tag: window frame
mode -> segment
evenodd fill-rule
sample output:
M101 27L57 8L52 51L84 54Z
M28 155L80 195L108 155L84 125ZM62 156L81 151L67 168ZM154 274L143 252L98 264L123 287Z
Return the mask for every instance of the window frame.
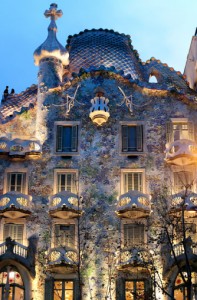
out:
M146 192L145 175L145 169L141 169L141 168L139 169L121 169L121 181L120 179L121 184L120 189L121 193L120 193L121 195L127 193L127 191L125 191L125 174L134 173L141 173L142 175L142 191L140 192L144 193Z
M54 138L55 136L54 143L54 151L55 155L60 156L74 156L79 155L79 146L80 142L79 140L80 122L78 121L56 121L54 124ZM73 127L77 126L77 147L76 151L58 151L57 148L57 141L58 137L57 134L57 130L58 126L67 127Z
M195 179L197 174L196 173L195 167L190 165L186 166L184 166L184 170L182 167L173 165L171 171L171 191L172 195L175 194L176 194L184 190L184 188L178 191L176 188L177 184L175 187L175 173L183 172L190 173L191 173L191 177L195 180L194 181L193 185L191 189L192 192L196 192L197 188L196 184L196 180ZM188 183L190 183L189 181Z
M79 295L79 282L76 274L67 274L63 273L65 274L53 274L53 277L49 277L45 279L45 290L44 299L47 300L54 300L54 281L72 281L73 283L73 299L76 300L78 299Z
M143 278L138 277L140 278L135 278L129 279L129 278L124 280L124 299L126 300L126 282L134 282L136 284L138 282L144 282L144 296L142 300L149 299L150 295L147 295L148 287L149 286L148 279L146 278L141 277ZM137 299L134 295L134 300L137 300L138 298Z
M74 169L54 169L54 194L58 193L58 175L65 174L75 174L76 180L76 192L72 192L71 190L72 193L77 194L79 190L78 172L78 170Z
M28 246L27 234L26 225L26 220L23 218L12 219L8 218L2 218L0 224L1 228L0 233L0 240L3 242L5 242L4 237L4 225L8 224L19 225L23 225L23 238L21 244L25 246Z
M54 299L55 284L56 281L61 281L62 283L62 290L61 288L62 293L62 297L60 297L64 300L66 300L65 295L65 289L66 291L65 286L65 282L71 282L73 283L73 287L72 292L73 290L73 295L72 299L73 298L72 300L76 299L75 298L75 280L73 279L62 279L54 278L53 283L53 297Z
M65 220L56 218L52 220L52 235L51 244L51 248L56 248L61 246L64 247L64 245L57 245L56 242L56 238L55 234L56 230L55 229L56 225L61 225L66 226L73 225L76 227L74 228L75 234L74 239L73 246L69 248L76 249L78 248L77 236L78 232L77 227L77 220L73 219L69 219ZM68 247L66 244L65 247Z
M127 156L135 156L144 155L145 151L146 140L145 131L145 122L143 121L120 121L119 132L120 138L120 142L119 149L120 155ZM141 126L142 132L141 142L142 144L142 151L123 151L123 132L122 130L123 126L133 127L137 127L136 128ZM136 146L137 148L137 144L136 142Z
M194 123L193 121L189 121L188 118L170 118L170 119L166 124L166 142L170 144L176 141L177 139L174 138L174 134L175 130L174 130L173 126L177 124L183 124L181 125L187 124L188 128L187 130L188 132L188 140L195 141L195 132ZM179 140L181 140L180 138Z
M3 193L6 194L4 193L10 192L9 185L9 177L8 179L9 174L16 174L23 173L25 175L24 182L24 187L22 188L22 192L19 192L23 194L28 194L28 174L27 169L23 168L16 169L14 168L7 168L6 170L5 168L4 178L4 182Z
M144 243L141 245L137 245L137 247L142 248L143 248L143 246L147 244L147 229L146 231L147 225L147 220L144 219L136 221L134 220L126 219L122 219L121 222L121 247L122 249L133 248L135 247L135 245L126 246L125 243L125 241L124 236L125 238L124 231L125 225L139 225L139 224L144 226Z

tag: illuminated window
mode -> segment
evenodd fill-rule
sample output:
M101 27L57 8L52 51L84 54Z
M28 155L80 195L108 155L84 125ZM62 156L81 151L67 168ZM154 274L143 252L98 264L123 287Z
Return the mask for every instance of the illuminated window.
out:
M55 123L56 141L56 147L55 151L56 153L73 155L73 154L78 152L78 122L66 122L68 123L62 122L57 122Z
M167 142L170 143L175 142L173 141L181 140L185 139L193 141L194 139L194 127L193 122L188 122L187 119L172 119L171 121L167 123L166 134L167 132Z
M139 246L144 244L145 235L144 224L124 224L124 245L125 247L134 246Z
M143 125L131 124L132 125L127 124L121 126L122 145L122 147L121 152L125 153L139 152L143 152Z
M21 193L25 193L26 187L26 173L22 172L8 172L7 175L7 191L16 191Z
M55 240L54 238L55 247L60 246L66 246L72 248L74 248L75 242L75 225L73 224L55 224Z
M122 178L121 177L122 187L122 194L125 193L126 193L131 190L133 190L143 192L144 190L144 179L145 181L144 171L140 169L136 169L138 170L122 170L121 174Z
M125 281L125 300L143 300L148 299L147 296L147 294L145 292L145 281L143 280L128 280L130 281Z
M174 292L174 298L177 300L186 300L188 299L187 294L187 290L186 285L187 281L187 273L185 272L183 272L183 275L186 281L186 282L184 282L180 274L177 277L175 281ZM192 282L193 294L196 295L197 295L197 273L192 272ZM195 298L196 297L192 298L195 299Z
M180 172L175 172L173 173L174 177L174 183L173 187L174 193L177 193L186 189L187 186L190 186L189 190L193 190L193 186L194 176L193 172L185 171L178 171Z
M24 225L22 224L18 224L6 223L8 224L4 224L4 230L3 234L4 236L4 240L8 237L12 238L11 239L16 241L17 242L22 244L23 242L23 237Z
M54 295L54 300L74 300L74 283L73 281L61 280L55 280L54 283L53 293Z
M0 299L13 300L24 300L25 298L24 293L25 295L25 289L23 281L20 274L16 269L16 268L11 266L7 266L1 271L0 276Z

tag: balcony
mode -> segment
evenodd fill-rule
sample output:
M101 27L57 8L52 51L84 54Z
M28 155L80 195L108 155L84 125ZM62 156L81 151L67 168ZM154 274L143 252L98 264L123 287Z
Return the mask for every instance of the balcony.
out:
M185 191L182 191L182 192L172 195L171 200L171 204L169 212L171 215L178 216L179 216L179 218L184 210L184 217L188 218L192 218L197 217L197 194L192 192L188 195L185 195Z
M188 238L188 241L191 243L188 243L187 248L187 252L188 256L193 255L191 254L197 255L197 244L192 242L190 238ZM179 244L174 245L174 252L176 256L177 257L184 254L184 248L182 243L177 243ZM171 257L173 258L174 256L172 250L171 253Z
M12 260L17 261L27 268L30 272L32 276L35 276L35 256L37 245L37 239L35 236L31 236L28 240L29 242L28 247L24 246L24 245L19 243L14 240L13 241L10 237L6 238L5 242L1 243L0 246L0 261L8 260Z
M185 139L181 139L183 140L177 140L171 143L167 143L165 153L166 153L165 160L167 163L181 166L188 165L192 164L197 162L197 144L193 141Z
M120 196L116 212L119 217L126 218L138 218L147 217L150 215L151 209L150 195L144 194L138 191L130 191Z
M42 148L40 142L37 140L26 140L18 139L10 140L4 137L3 137L1 138L0 139L0 155L6 155L12 158L26 158L24 157L31 158L35 158L40 157L40 156L42 152Z
M147 269L148 265L148 257L144 249L140 247L131 247L133 248L122 249L120 255L120 260L118 265L118 269L121 270L127 270L131 269L133 273L134 271L133 267L134 269L136 266L137 270L141 269Z
M164 265L164 274L166 274L174 267L172 266L177 266L177 262L180 266L183 265L185 262L185 258L186 260L185 254L187 254L188 260L193 263L193 262L197 261L197 243L193 242L191 237L188 237L186 240L186 252L185 252L182 241L173 245L173 251L170 246L171 245L166 245L162 247L162 254Z
M32 198L30 195L26 195L18 192L16 192L12 191L14 192L9 192L0 196L0 215L3 216L13 219L22 218L20 217L25 217L31 214L32 210Z
M48 256L48 262L49 270L50 268L53 272L62 273L69 273L77 271L78 263L78 254L77 250L67 247L58 247L50 249Z
M82 214L82 210L79 208L78 203L79 205L79 200L77 195L67 191L62 191L64 192L60 192L54 195L49 197L49 211L51 216L56 217L63 219L75 218L80 216Z

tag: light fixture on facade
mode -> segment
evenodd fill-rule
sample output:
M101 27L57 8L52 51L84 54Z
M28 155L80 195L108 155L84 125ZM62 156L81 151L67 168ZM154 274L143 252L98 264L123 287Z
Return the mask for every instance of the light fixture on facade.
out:
M107 106L109 102L109 99L104 97L104 90L100 87L99 87L95 90L96 96L91 100L92 106L90 109L90 113L89 116L95 125L101 126L107 122L110 115L108 106Z

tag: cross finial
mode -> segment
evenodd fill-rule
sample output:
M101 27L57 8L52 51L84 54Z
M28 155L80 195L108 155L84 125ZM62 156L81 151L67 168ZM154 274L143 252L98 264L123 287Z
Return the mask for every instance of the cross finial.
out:
M46 10L44 14L46 18L47 16L47 18L50 17L51 19L52 20L56 20L63 15L62 11L61 10L57 10L57 4L53 3L50 6L49 10Z

